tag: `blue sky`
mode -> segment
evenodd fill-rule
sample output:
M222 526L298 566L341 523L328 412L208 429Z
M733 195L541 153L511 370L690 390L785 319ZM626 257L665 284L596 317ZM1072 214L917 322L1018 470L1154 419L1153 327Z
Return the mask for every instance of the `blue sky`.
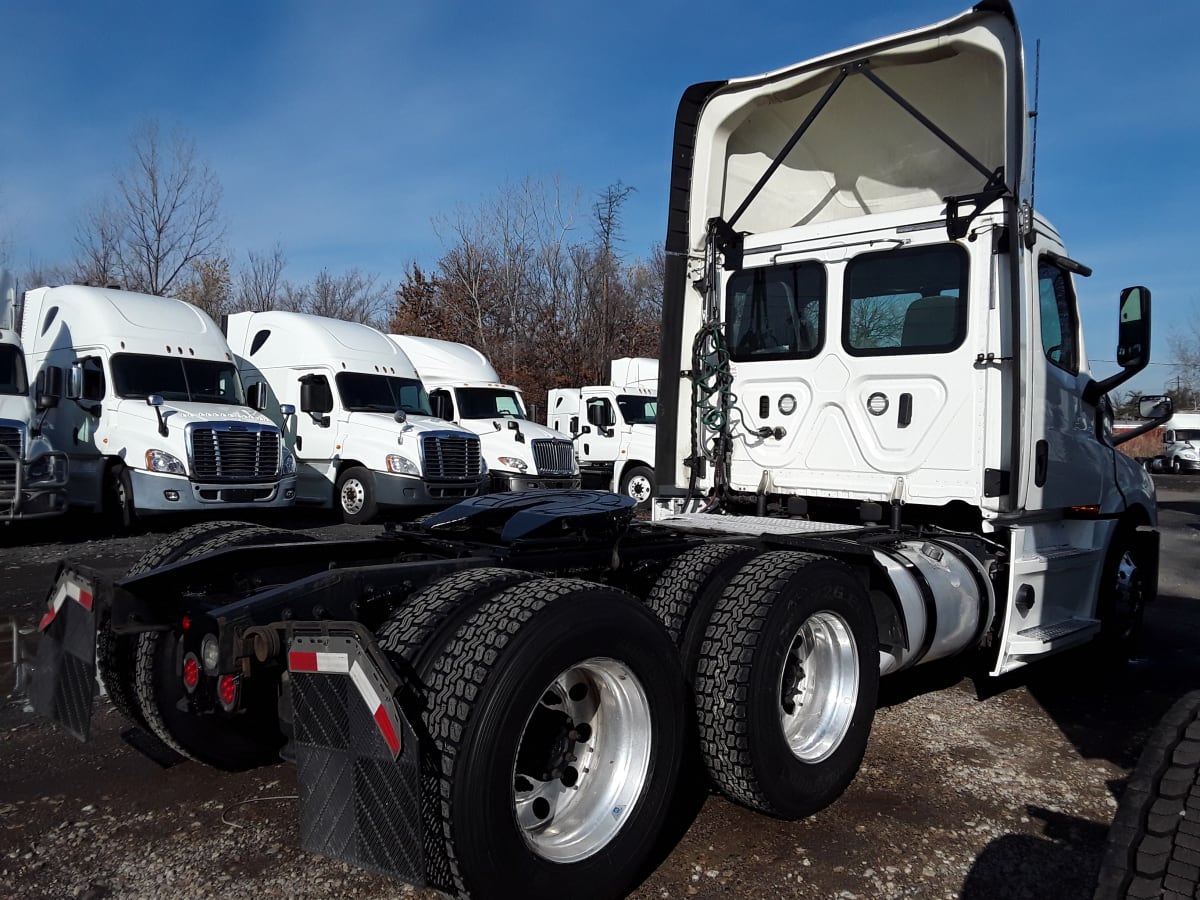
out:
M114 169L128 161L128 136L147 117L188 134L221 180L233 259L283 244L292 281L356 266L393 281L411 259L431 265L441 250L429 220L492 196L504 182L558 177L592 195L618 179L636 188L625 209L626 253L642 257L664 236L670 143L676 104L683 89L694 82L754 74L958 13L966 0L890 4L853 0L836 3L559 3L246 2L23 2L0 0L0 21L10 55L0 90L6 127L0 145L0 235L13 268L68 259L79 213L111 187ZM1089 351L1094 361L1114 359L1116 298L1122 285L1144 283L1155 293L1155 361L1169 362L1166 336L1200 313L1196 213L1200 196L1200 53L1200 4L1192 0L1057 2L1015 2L1031 65L1035 38L1043 39L1036 198L1077 257L1096 271L1080 285ZM1135 383L1144 391L1158 390L1174 370L1155 365Z

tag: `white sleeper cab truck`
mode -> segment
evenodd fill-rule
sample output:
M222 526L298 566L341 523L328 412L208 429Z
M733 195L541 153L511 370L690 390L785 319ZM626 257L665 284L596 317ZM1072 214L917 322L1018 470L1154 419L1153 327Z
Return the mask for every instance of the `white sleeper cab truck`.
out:
M64 399L46 414L41 433L69 459L69 502L73 506L110 511L127 526L140 514L287 507L295 501L294 460L282 445L279 429L260 412L262 387L243 388L232 354L221 333L206 313L180 300L113 289L73 286L35 288L25 293L22 334L30 372L64 370Z
M486 485L486 468L477 434L432 416L428 395L409 359L386 335L367 325L300 313L272 311L227 316L224 325L245 377L265 380L270 388L269 413L279 422L298 460L298 501L338 509L346 522L367 522L381 510L445 506L480 493Z
M497 491L540 489L576 489L581 485L574 443L566 435L529 420L520 388L502 383L496 370L481 352L465 344L427 338L392 334L391 338L411 360L429 391L431 408L436 416L456 423L479 435L490 474L490 490Z
M1164 469L1176 474L1200 472L1200 412L1176 412L1164 426L1162 464Z
M132 575L116 582L78 562L61 564L42 637L33 704L81 737L88 731L95 628L137 641L139 666L114 666L140 702L129 718L181 752L222 768L295 758L303 847L462 897L619 898L638 882L667 829L684 760L702 760L712 785L736 802L779 818L803 818L836 801L859 770L872 726L880 677L938 660L1004 673L1074 647L1078 666L1117 667L1131 650L1157 583L1156 503L1148 473L1115 449L1107 393L1148 364L1151 294L1141 286L1120 293L1117 372L1096 380L1084 352L1075 283L1087 270L1032 208L1022 49L1011 5L992 0L944 22L759 76L700 84L685 91L675 124L657 432L657 522L637 518L634 499L603 491L522 491L479 496L369 539L312 543L250 527L178 534Z
M611 361L610 384L549 390L547 402L547 425L575 437L584 487L614 491L635 499L640 508L648 508L656 486L654 464L658 361L644 358L623 358Z
M18 297L15 277L8 270L0 269L0 521L38 518L59 515L67 509L66 490L68 467L66 454L53 449L41 432L45 416L61 399L63 374L60 368L47 369L32 386L28 378L21 339L18 333Z

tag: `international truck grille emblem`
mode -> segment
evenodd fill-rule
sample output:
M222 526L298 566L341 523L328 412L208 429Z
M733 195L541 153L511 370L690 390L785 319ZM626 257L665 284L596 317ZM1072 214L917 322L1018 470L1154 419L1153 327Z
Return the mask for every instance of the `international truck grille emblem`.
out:
M876 392L869 396L866 402L867 411L874 416L881 416L889 409L889 402L887 396L881 392Z

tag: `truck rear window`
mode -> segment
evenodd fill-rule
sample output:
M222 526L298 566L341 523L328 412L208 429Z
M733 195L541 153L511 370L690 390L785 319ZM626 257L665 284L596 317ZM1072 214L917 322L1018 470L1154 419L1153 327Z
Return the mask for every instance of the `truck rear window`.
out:
M825 318L826 270L819 262L805 261L788 264L742 270L733 275L727 283L725 316L726 340L731 357L735 361L811 358L820 350L824 340Z

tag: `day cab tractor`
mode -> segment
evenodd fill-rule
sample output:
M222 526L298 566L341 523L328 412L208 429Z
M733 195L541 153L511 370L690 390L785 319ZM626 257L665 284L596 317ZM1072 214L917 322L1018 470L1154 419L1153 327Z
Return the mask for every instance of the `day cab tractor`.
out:
M1011 6L988 0L955 18L763 75L694 85L681 99L674 136L660 373L654 520L636 519L631 498L593 491L529 491L482 496L366 539L330 541L228 521L181 530L117 581L73 562L61 565L44 619L34 704L80 738L88 735L97 668L116 706L169 748L216 768L239 769L286 757L296 762L303 847L461 896L619 897L643 874L670 822L681 771L694 783L694 765L731 800L780 818L804 817L834 802L857 773L869 737L880 676L955 657L997 676L1066 649L1091 644L1090 662L1116 667L1129 652L1157 585L1154 489L1147 473L1115 448L1108 394L1149 362L1150 292L1139 286L1121 292L1116 375L1093 379L1083 344L1074 280L1090 271L1069 256L1051 224L1032 209L1022 48Z

